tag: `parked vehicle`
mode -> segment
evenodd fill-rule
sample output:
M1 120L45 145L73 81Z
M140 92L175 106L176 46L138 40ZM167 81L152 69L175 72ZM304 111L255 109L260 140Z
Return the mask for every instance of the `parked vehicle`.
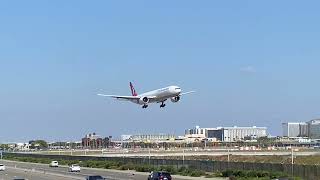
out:
M171 175L170 173L163 171L154 171L153 173L152 171L148 177L148 180L172 180Z
M86 180L105 180L106 178L101 177L103 176L97 175L91 175L93 176L88 176L87 175Z

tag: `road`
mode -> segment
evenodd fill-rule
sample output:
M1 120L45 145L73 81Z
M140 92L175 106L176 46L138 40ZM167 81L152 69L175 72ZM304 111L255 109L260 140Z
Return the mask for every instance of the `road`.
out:
M113 180L139 180L146 179L146 175L141 175L137 174L137 175L130 172L105 171L103 170L86 168L82 168L80 173L76 173L68 172L68 167L62 166L55 168L51 168L47 165L43 164L29 163L6 161L2 160L0 163L5 164L7 168L6 172L11 176L15 176L24 177L30 179L30 175L31 176L39 176L44 178L44 176L50 176L49 179L57 179L61 180L66 179L85 179L86 176L91 175L95 175L99 174L108 179ZM32 177L31 180L36 179ZM11 178L6 178L9 179Z
M11 167L7 167L5 171L0 171L0 180L11 180L15 178L24 178L30 180L54 180L52 179L61 180L69 180L73 178L67 177L57 176L46 174L39 173L25 170L13 168Z
M48 165L44 164L30 163L9 161L5 160L0 160L0 164L5 164L7 169L3 172L0 172L0 180L12 180L16 176L25 178L31 180L55 180L78 179L85 179L86 176L91 175L100 175L110 180L146 180L149 173L144 173L131 171L109 170L104 169L82 168L80 173L74 173L68 172L68 166L61 166L57 168L50 168ZM177 176L173 176L173 179L178 180L187 180L185 179L199 180L208 179L206 178L197 178ZM221 180L221 178L212 178L215 180Z

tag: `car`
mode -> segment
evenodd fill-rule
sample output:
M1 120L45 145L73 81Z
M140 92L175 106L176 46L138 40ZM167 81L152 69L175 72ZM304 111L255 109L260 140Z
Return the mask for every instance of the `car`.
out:
M86 180L105 180L106 178L101 177L103 176L97 175L90 175L92 176L88 176L87 175Z
M0 164L0 171L4 171L5 169L5 165L4 164Z
M69 171L72 172L80 172L80 166L76 164L71 164L73 165L69 166Z
M170 173L163 171L154 171L153 173L152 171L148 177L148 180L172 180L171 175Z
M51 167L59 167L59 165L58 161L53 161L48 165Z
M24 178L16 177L12 180L27 180Z

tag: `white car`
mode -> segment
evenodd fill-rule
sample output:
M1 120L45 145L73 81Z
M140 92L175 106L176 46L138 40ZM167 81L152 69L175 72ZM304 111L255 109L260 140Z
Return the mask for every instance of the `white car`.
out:
M48 165L51 167L59 167L58 161L53 161Z
M4 171L5 169L5 165L1 164L0 165L0 171Z
M74 165L69 166L69 171L72 172L80 172L80 166L76 164L72 164Z

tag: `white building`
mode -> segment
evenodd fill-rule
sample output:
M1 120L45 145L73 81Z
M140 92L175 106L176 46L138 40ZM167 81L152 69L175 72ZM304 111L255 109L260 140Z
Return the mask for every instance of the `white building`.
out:
M32 146L28 143L17 143L15 148L18 150L25 151L26 151L30 150L30 146Z
M190 141L200 141L204 139L208 138L208 130L214 130L217 128L200 128L200 126L196 126L195 128L191 129L189 129L185 130L185 138Z
M282 135L285 137L307 137L308 135L308 124L304 122L289 122L285 123L282 123L282 127L283 133Z
M255 138L267 136L267 128L265 127L255 127L257 126L249 127L236 127L238 126L231 127L227 127L207 128L201 128L197 126L193 129L189 129L185 131L185 137L191 140L195 140L195 141L204 139L208 139L214 141L224 141L228 142L237 141L243 141L247 137Z
M265 127L255 127L257 126L249 127L239 127L236 126L232 127L225 127L217 128L222 131L222 141L229 142L240 141L244 141L246 137L256 138L263 137L267 136L267 128Z
M122 135L121 138L122 141L127 141L144 142L158 142L171 140L175 140L175 135L169 134L139 134L137 135Z

